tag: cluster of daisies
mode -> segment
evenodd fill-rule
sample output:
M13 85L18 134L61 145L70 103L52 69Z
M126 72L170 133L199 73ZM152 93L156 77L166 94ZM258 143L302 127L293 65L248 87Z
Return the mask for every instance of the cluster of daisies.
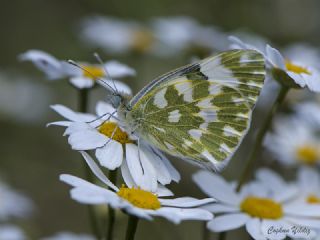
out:
M109 101L98 101L94 113L73 110L63 105L51 105L52 109L65 119L47 124L63 127L70 147L81 155L86 165L95 177L94 181L67 174L60 175L60 180L71 186L70 194L72 199L83 204L96 205L105 205L141 219L152 220L156 217L162 217L176 224L184 220L205 221L210 231L220 233L244 227L251 237L258 240L294 238L292 239L314 239L320 236L320 149L320 107L315 93L320 91L320 75L319 71L320 55L313 55L316 51L307 51L308 47L294 46L285 50L283 54L260 39L250 37L248 42L221 32L215 28L201 25L190 18L178 17L163 19L155 19L148 24L140 24L136 22L125 22L114 18L95 17L83 20L81 37L89 46L100 47L112 54L139 51L145 53L177 54L193 48L202 48L210 53L218 50L237 49L253 49L262 53L266 60L268 73L267 84L276 84L278 88L295 89L305 89L309 92L303 98L309 100L298 104L288 103L288 113L276 116L263 144L269 157L278 162L277 168L285 170L289 167L295 170L296 180L285 179L271 169L261 168L255 172L255 178L238 189L237 182L227 182L221 175L202 170L191 176L195 183L208 197L200 199L188 196L176 197L169 187L171 183L180 181L180 174L165 155L154 147L139 141L122 129L117 117L117 112ZM20 60L31 61L52 80L66 78L80 91L88 91L97 84L97 79L103 78L105 83L114 87L125 95L132 96L132 89L118 79L135 76L135 70L125 64L115 61L98 64L92 64L83 62L69 63L40 50L30 50L18 56ZM94 239L89 236L79 237L75 239ZM272 94L272 90L265 88L266 94ZM111 178L116 172L121 177ZM60 232L57 237L69 234ZM73 239L70 235L64 239Z

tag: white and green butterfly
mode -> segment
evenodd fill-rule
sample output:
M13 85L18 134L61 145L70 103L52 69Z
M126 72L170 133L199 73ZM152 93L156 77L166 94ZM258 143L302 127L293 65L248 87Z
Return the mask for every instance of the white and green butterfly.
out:
M265 73L265 64L264 57L259 53L253 50L230 50L189 65L174 70L154 80L140 91L137 95L130 99L114 91L111 101L117 110L120 121L127 132L170 155L184 159L208 169L219 171L226 165L240 144L247 132L250 125L252 111L257 100L264 83Z

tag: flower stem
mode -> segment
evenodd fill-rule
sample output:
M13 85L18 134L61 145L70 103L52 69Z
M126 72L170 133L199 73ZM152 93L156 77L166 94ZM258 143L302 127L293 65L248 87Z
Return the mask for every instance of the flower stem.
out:
M115 211L113 207L108 206L108 220L107 225L106 240L111 240L113 239L114 231L115 215ZM117 180L117 170L113 170L112 172L110 169L109 174L109 178L112 183L116 184Z
M88 211L89 219L91 227L92 232L96 237L97 239L101 239L101 236L99 227L97 219L97 216L95 211L94 206L88 205ZM88 101L89 89L79 89L78 92L79 92L78 103L78 108L79 112L86 113L88 110ZM89 181L93 181L93 176L91 172L89 167L87 166L85 162L84 163L84 168L86 179Z
M240 191L243 185L251 173L252 169L253 169L256 157L260 150L265 135L270 127L273 117L285 98L289 90L289 88L282 86L274 103L271 109L266 117L264 122L260 129L259 128L258 133L252 150L249 156L243 171L241 175L237 186L236 191Z
M139 219L137 217L130 215L129 215L128 219L128 223L127 227L126 236L125 240L134 240L135 235Z
M221 232L220 234L219 232L218 240L226 240L226 232Z
M203 237L202 235L203 240L210 240L210 233L208 229L207 228L207 222L203 222L205 223L202 223L203 229Z

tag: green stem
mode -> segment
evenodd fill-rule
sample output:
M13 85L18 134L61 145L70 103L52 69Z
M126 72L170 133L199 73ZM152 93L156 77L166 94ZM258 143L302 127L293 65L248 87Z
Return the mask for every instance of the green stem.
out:
M135 235L139 219L137 217L130 215L129 215L128 219L128 223L127 228L125 240L134 240Z
M252 150L249 156L243 171L240 177L236 190L240 192L241 188L251 173L252 170L254 166L255 159L256 159L259 152L265 135L270 127L273 117L275 114L277 110L282 103L289 90L289 88L282 86L274 103L271 109L266 117L264 122L263 123L263 124L259 130Z
M108 220L107 225L106 240L112 240L113 238L114 233L115 215L115 211L113 207L108 206ZM117 170L113 170L112 172L110 169L109 174L109 178L112 183L116 184L117 180Z
M92 232L96 237L97 239L101 239L101 236L99 227L97 219L97 215L95 211L94 206L88 205L88 214ZM78 108L79 112L83 112L84 113L88 112L88 101L89 89L79 89L78 91L79 95L78 100ZM86 179L91 182L93 181L93 177L92 173L90 169L84 161L84 168Z
M226 240L226 232L221 232L220 234L219 232L218 240Z
M79 112L83 112L84 113L88 112L88 101L89 89L79 89L78 92L79 92L78 107Z
M203 240L210 240L210 233L208 229L207 228L207 222L203 222L205 223L202 223L203 229L203 237L202 235Z

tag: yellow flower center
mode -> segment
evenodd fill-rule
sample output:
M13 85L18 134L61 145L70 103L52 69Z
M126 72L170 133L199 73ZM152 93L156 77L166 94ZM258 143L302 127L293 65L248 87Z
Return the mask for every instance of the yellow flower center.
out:
M288 60L285 61L285 66L288 71L298 74L302 74L302 73L306 74L311 75L311 72L306 69L306 68L295 64Z
M320 198L315 195L312 194L308 196L306 200L307 203L314 204L320 204Z
M108 121L105 121L99 128L99 132L110 138L111 138L116 141L117 141L122 144L131 143L133 142L129 137L127 133L121 130L116 123Z
M102 67L94 66L86 65L88 66L83 66L84 69L83 74L84 77L90 78L94 80L100 78L104 77L105 75L104 71Z
M155 210L160 208L161 206L160 202L157 197L157 196L150 192L142 190L143 189L128 188L124 186L123 185L117 193L117 195L126 200L135 206L141 208L146 209L150 209Z
M264 219L278 219L282 217L283 215L283 210L281 204L278 203L272 200L267 198L251 197L247 197L247 198L243 200L240 206L241 211L253 217L256 217Z
M304 163L309 165L313 165L317 162L318 158L318 151L316 147L314 146L308 145L304 145L297 148L296 153L297 159Z
M138 30L134 32L131 47L134 48L132 49L142 53L143 53L149 50L154 42L154 37L152 33L152 32L145 30Z

